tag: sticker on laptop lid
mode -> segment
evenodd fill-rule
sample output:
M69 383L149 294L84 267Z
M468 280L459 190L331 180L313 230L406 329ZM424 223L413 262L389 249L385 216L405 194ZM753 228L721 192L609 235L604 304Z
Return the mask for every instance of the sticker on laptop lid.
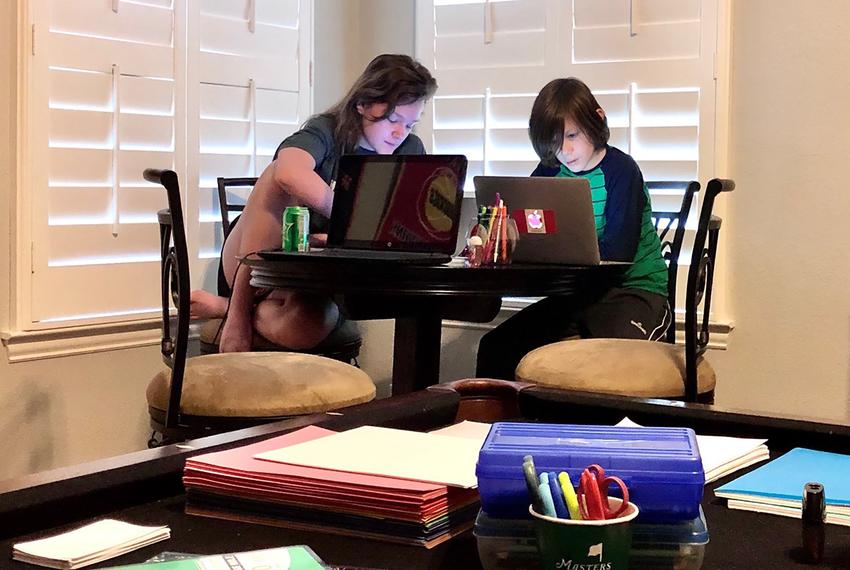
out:
M557 232L557 228L554 211L547 209L520 209L512 211L511 215L516 223L519 234L552 234Z

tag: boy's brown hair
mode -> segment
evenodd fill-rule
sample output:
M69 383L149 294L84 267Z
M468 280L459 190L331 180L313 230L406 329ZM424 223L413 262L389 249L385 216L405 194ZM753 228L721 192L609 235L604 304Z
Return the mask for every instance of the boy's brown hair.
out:
M587 137L596 149L604 147L609 139L610 133L604 113L600 116L597 110L602 108L587 85L579 79L572 77L552 80L541 89L534 102L529 120L529 135L533 148L544 165L552 167L560 165L557 156L563 145L564 128L565 120L569 119L575 123Z

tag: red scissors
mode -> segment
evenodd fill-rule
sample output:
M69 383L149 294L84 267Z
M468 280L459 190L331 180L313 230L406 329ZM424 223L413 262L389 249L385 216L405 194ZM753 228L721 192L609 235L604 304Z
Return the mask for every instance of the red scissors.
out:
M625 512L629 503L629 495L628 488L620 478L615 476L606 476L604 469L599 464L594 464L587 467L581 474L579 488L579 504L582 516L586 520L600 520L616 518ZM612 482L620 488L622 495L622 502L616 510L611 509L608 499L608 489Z

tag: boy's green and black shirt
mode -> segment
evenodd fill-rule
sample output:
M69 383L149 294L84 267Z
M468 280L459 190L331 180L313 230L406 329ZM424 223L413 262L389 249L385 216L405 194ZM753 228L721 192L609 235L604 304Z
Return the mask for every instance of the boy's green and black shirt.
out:
M574 173L565 166L547 167L540 163L531 176L577 177L586 178L590 184L601 258L610 261L632 261L631 265L624 275L621 287L639 289L667 296L667 266L661 254L661 244L651 217L652 210L649 194L639 167L632 157L616 148L607 145L605 155L599 165L588 171Z

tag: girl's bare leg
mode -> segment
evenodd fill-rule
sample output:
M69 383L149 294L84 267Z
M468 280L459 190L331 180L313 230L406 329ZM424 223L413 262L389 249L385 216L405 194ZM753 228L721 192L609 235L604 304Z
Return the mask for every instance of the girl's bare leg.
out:
M258 303L254 312L254 329L273 343L296 350L302 350L314 347L327 337L335 329L339 316L339 308L330 298L324 296L294 291L275 291Z

